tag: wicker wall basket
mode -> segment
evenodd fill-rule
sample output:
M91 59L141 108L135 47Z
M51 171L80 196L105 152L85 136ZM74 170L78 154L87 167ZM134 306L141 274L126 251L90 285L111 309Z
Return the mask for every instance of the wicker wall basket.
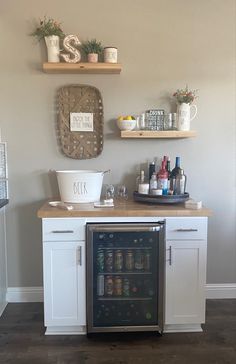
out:
M63 153L70 158L79 159L89 159L94 158L101 154L103 147L103 104L100 92L97 88L86 85L68 85L70 86L65 86L59 89L57 97L58 131L58 137L60 146ZM70 131L70 113L93 113L93 131Z

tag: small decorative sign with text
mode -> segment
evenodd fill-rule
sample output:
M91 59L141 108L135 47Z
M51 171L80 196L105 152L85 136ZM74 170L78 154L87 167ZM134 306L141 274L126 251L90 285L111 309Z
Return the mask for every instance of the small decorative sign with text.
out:
M94 130L93 125L93 113L70 113L70 130L73 131L78 131L91 132Z

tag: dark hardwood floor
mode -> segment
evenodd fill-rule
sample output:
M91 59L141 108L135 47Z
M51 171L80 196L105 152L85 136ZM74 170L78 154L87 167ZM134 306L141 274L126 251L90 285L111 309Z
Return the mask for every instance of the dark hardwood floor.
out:
M55 364L134 364L174 364L236 364L236 300L226 299L228 300L207 300L207 318L203 333L165 334L161 336L147 333L129 334L113 334L101 335L91 338L84 336L45 336L43 322L43 305L39 303L31 303L9 304L0 320L0 364L42 364L46 363Z

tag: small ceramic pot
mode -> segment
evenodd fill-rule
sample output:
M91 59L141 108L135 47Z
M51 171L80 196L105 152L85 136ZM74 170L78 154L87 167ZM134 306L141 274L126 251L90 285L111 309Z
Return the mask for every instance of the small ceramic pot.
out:
M89 53L88 56L88 62L93 63L97 63L98 61L98 54L96 53Z

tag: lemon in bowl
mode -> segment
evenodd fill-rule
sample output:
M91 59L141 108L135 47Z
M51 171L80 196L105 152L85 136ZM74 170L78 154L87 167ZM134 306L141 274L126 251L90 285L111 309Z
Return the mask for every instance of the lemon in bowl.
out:
M133 130L136 126L136 120L133 116L127 115L129 116L122 116L118 117L117 121L117 125L120 130Z

